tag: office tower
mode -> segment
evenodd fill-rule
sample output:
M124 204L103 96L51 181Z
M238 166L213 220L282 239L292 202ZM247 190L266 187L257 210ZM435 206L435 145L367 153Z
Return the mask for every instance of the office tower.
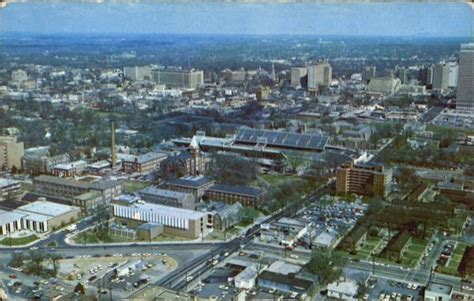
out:
M402 85L407 83L407 69L403 67L399 67L397 66L395 70L395 76L400 79Z
M459 67L457 63L455 62L451 62L447 65L449 65L449 72L448 87L452 87L453 88L457 86L457 82L458 76Z
M432 66L428 67L427 66L426 77L426 85L432 85L433 83L433 71L434 67Z
M308 66L308 89L318 90L320 86L330 86L332 79L332 68L328 62L322 61L312 65Z
M368 82L371 79L376 77L376 66L365 66L362 73L362 79L364 82Z
M389 193L392 176L392 169L385 169L383 165L357 165L353 163L346 163L337 169L336 176L336 193L341 194L354 193L362 195L375 196L379 196L383 197Z
M152 74L153 80L159 84L167 85L173 87L181 88L194 89L203 84L204 75L202 71L195 70L193 69L189 70L177 69L153 69Z
M21 160L24 154L24 146L23 142L17 142L16 136L0 136L0 169L6 168L10 170L15 166L18 170L21 169Z
M151 68L148 66L139 67L135 66L136 67L124 67L123 73L126 78L129 78L134 81L141 81L146 79L150 80L152 78L151 73Z
M292 68L291 69L291 86L297 88L302 86L302 79L306 76L308 71L307 67L294 67Z
M442 64L438 64L433 67L432 78L432 85L433 85L432 89L437 90L445 90L448 88L449 76L449 65L448 65L444 63Z
M17 82L22 82L27 80L27 72L23 70L17 70L12 72L12 81Z
M458 75L457 90L457 108L463 110L467 110L474 111L474 43L470 43L468 44L462 44L461 47L459 67Z

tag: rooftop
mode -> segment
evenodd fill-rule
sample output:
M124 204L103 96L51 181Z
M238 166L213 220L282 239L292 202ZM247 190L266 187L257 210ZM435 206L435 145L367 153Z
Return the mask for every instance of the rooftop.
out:
M132 208L150 212L157 214L172 216L181 218L194 220L203 218L207 216L205 213L184 209L173 207L148 203L143 204L135 204L131 206L113 205L114 207L125 208Z
M167 157L167 155L163 153L151 152L145 154L136 156L137 155L132 155L124 156L123 161L132 162L142 163L146 163L150 161L161 159L163 159Z
M179 192L168 190L158 188L153 186L150 186L143 189L138 192L141 195L149 195L178 199L182 199L188 196L189 194L187 193Z
M452 292L452 286L438 283L432 282L428 285L428 286L426 290L432 292L439 294L443 294L448 295Z
M267 271L285 275L298 273L301 269L301 266L295 265L296 264L291 264L282 260L280 260L273 262L267 269Z
M72 211L79 210L79 208L71 206L56 203L45 201L38 201L22 206L18 207L15 211L20 214L24 214L34 218L38 220L45 221L58 216L68 213Z
M20 220L23 216L24 218L25 214L13 211L9 211L1 210L0 208L0 225L5 225Z
M224 184L215 184L209 188L209 191L211 191L229 193L243 195L254 197L258 197L262 194L262 190L261 190L257 188L245 186L236 186Z
M166 184L178 186L183 186L187 187L196 188L207 185L214 182L214 181L204 176L187 176L177 179L171 179L166 182Z

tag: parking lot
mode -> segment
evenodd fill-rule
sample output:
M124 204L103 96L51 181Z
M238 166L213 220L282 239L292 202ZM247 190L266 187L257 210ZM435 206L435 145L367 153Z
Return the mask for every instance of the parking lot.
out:
M413 283L407 282L402 282L372 277L368 281L368 292L365 296L364 300L382 300L386 301L417 300L422 297L422 288L417 285Z

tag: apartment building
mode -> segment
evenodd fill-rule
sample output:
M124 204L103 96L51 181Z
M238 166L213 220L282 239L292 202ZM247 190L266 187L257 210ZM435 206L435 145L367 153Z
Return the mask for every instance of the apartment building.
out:
M362 195L373 196L379 196L383 197L387 195L390 189L390 185L392 177L392 169L385 169L383 165L366 165L350 163L346 163L337 169L336 176L336 193L341 194L354 193Z

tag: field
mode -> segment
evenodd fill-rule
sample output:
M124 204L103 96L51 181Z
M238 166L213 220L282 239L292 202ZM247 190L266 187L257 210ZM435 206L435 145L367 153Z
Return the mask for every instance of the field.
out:
M374 237L369 237L361 246L357 251L357 253L356 257L360 259L369 259L369 257L372 253L373 252L378 255L377 246L379 246L379 249L383 239Z

